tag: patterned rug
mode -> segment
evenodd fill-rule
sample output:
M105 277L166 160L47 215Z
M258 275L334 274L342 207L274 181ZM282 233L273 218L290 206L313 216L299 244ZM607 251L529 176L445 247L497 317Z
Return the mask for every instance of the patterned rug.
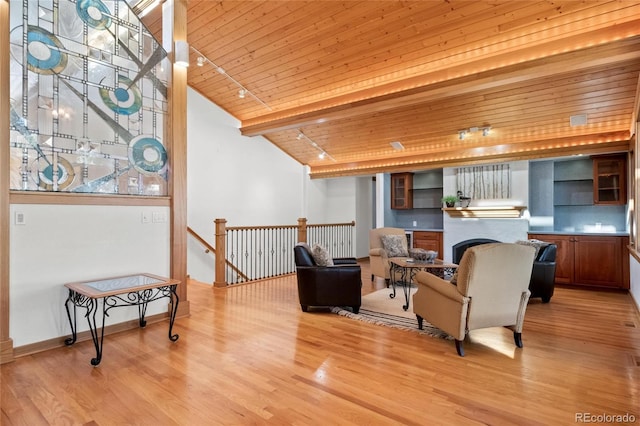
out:
M408 311L404 311L402 307L405 303L405 299L404 294L401 288L397 288L396 297L392 299L388 296L393 292L391 288L386 288L366 295L362 297L362 304L358 314L355 314L349 310L339 307L333 307L331 311L342 316L374 324L411 331L430 336L448 339L453 339L442 331L423 320L423 330L419 330L417 319L410 304ZM416 290L414 286L411 290L410 302Z

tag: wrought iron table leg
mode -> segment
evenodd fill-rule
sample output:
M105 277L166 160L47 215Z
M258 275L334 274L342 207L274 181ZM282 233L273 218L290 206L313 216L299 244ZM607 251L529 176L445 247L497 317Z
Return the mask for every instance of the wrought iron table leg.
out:
M146 321L145 317L147 308L147 302L142 302L144 303L138 304L139 320L139 324L141 328L142 328L146 327Z
M72 302L72 292L73 291L69 290L69 295L65 303L65 306L72 334L72 337L65 339L64 343L68 346L72 345L76 342L77 338L76 307L75 303ZM69 307L69 303L72 303L73 307L73 321L72 319Z
M409 298L410 294L411 282L412 277L410 272L407 272L407 268L403 268L402 275L402 282L403 290L405 298L405 305L403 305L403 310L407 311L409 307ZM409 276L407 279L407 274L409 274Z
M395 278L397 270L393 263L392 263L390 267L390 280L392 287L393 291L389 296L391 299L395 298L396 294L396 280Z
M170 303L171 307L169 329L169 339L174 342L178 340L179 336L178 334L172 334L172 330L177 312L179 300L176 290L177 286L174 285L170 287Z
M96 316L99 304L97 299L91 299L91 302L88 307L87 315L87 320L96 352L96 357L91 359L91 365L96 366L100 364L102 356L103 343L104 337L104 327L107 308L105 299L103 299L103 303L102 326L100 330L100 335L98 335L98 329L96 321Z

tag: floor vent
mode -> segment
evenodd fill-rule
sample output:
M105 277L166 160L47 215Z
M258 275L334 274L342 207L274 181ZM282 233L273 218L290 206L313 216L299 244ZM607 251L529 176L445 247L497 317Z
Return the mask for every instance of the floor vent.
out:
M634 328L636 328L636 324L633 322L626 322L623 324L627 327Z

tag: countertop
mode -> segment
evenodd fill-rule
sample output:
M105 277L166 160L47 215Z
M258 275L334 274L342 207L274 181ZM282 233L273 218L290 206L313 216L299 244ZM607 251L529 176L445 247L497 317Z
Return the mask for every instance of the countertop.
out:
M559 231L532 231L528 231L529 234L552 235L567 235L588 236L629 236L629 232L581 232Z

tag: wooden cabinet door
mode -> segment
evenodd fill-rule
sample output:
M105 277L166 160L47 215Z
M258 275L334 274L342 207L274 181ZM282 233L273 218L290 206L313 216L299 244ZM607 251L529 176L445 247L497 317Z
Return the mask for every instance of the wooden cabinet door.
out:
M413 231L413 244L414 248L421 248L426 250L430 250L438 252L438 258L442 258L443 254L443 243L442 232L426 231Z
M413 204L412 192L413 184L413 173L399 173L395 174L391 174L391 209L413 209Z
M557 246L556 260L555 283L560 284L572 284L574 281L574 237L567 235L540 235L530 234L528 238L536 239L547 242L556 244Z
M624 263L625 257L623 240L619 237L587 236L579 236L575 238L575 283L589 285L622 288L626 288Z
M623 205L627 203L626 182L626 175L627 171L625 155L614 155L610 156L605 156L593 157L594 189L594 204L612 204Z

